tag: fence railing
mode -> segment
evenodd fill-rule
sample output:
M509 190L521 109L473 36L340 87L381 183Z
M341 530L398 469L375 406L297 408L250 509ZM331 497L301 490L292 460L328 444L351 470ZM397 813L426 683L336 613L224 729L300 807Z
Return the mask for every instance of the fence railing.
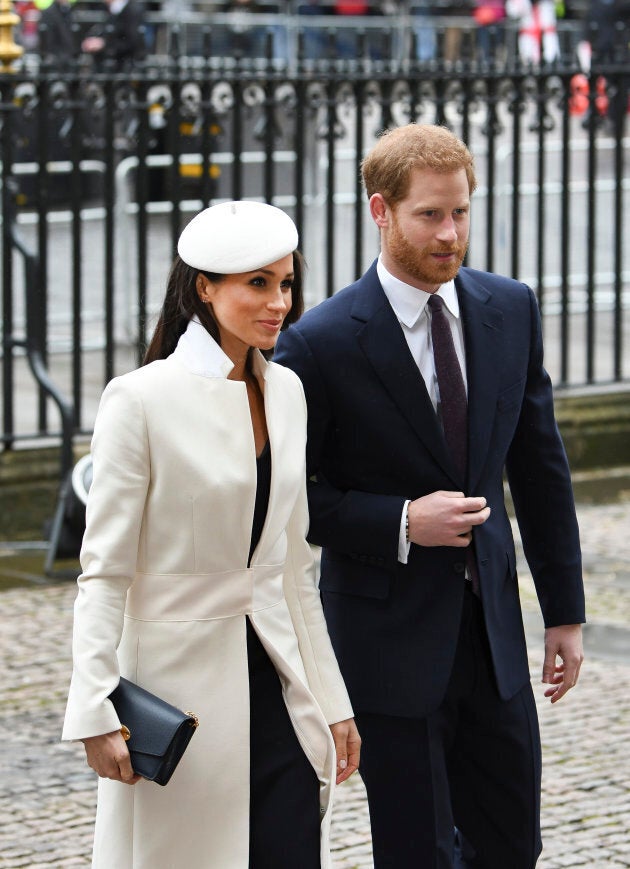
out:
M630 251L624 244L630 193L627 165L628 63L616 56L582 75L572 54L535 68L510 55L498 66L492 58L456 63L370 60L301 61L293 72L272 61L201 56L150 62L128 74L45 71L26 67L0 78L0 130L2 198L2 442L6 449L22 441L60 436L60 423L43 390L34 388L18 338L25 333L35 300L41 361L73 407L76 432L89 433L102 387L111 377L138 364L160 302L179 233L189 218L208 203L231 198L257 198L278 204L295 218L308 265L306 295L309 306L355 279L377 255L378 240L359 181L358 162L384 128L413 121L447 124L468 143L475 156L480 185L474 196L469 265L513 275L534 287L542 310L549 369L557 387L621 383L630 380ZM14 248L11 221L15 203L20 238L36 259L37 269L25 276L22 253ZM39 284L31 293L27 318L25 281Z

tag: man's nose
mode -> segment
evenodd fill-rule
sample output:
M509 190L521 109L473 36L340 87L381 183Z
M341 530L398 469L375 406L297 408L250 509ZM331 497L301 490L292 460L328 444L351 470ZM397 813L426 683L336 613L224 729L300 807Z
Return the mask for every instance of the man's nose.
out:
M444 219L441 224L438 231L438 238L451 241L457 239L457 229L453 217L449 217Z

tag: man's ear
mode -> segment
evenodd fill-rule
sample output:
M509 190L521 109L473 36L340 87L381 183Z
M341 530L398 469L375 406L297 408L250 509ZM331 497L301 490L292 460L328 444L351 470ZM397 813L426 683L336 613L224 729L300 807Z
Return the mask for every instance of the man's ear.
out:
M375 193L370 197L369 204L370 212L373 219L377 226L381 228L387 225L389 221L389 217L390 209L381 193Z

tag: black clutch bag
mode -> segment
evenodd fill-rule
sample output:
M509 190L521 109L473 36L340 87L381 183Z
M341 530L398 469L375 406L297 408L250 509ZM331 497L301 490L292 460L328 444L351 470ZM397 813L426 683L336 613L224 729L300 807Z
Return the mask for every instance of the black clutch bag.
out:
M118 686L109 696L121 722L121 731L127 743L134 772L146 779L165 786L169 781L198 725L198 720L194 714L180 710L125 678L121 678Z

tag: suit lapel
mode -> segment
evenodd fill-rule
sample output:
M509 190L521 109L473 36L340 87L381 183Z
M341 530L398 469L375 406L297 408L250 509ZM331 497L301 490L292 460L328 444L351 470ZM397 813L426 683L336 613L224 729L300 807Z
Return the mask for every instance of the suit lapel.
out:
M352 316L362 324L357 334L357 340L366 357L400 412L412 427L429 452L458 487L462 485L447 447L424 381L410 352L401 327L383 291L374 266L363 277L352 311Z
M473 494L480 477L486 455L495 418L498 389L498 375L502 353L503 313L490 304L491 294L463 268L456 279L456 287L460 304L465 341L469 412L468 421L469 452L468 459L468 491Z
M352 309L352 316L362 325L357 334L358 343L397 407L437 462L458 487L464 488L464 481L459 478L445 441L422 377L410 352L400 325L382 289L374 264L363 278ZM469 415L469 446L467 491L473 492L479 480L486 457L494 420L498 389L498 363L502 356L503 313L491 305L491 294L466 269L462 269L455 281L461 308L466 351Z

